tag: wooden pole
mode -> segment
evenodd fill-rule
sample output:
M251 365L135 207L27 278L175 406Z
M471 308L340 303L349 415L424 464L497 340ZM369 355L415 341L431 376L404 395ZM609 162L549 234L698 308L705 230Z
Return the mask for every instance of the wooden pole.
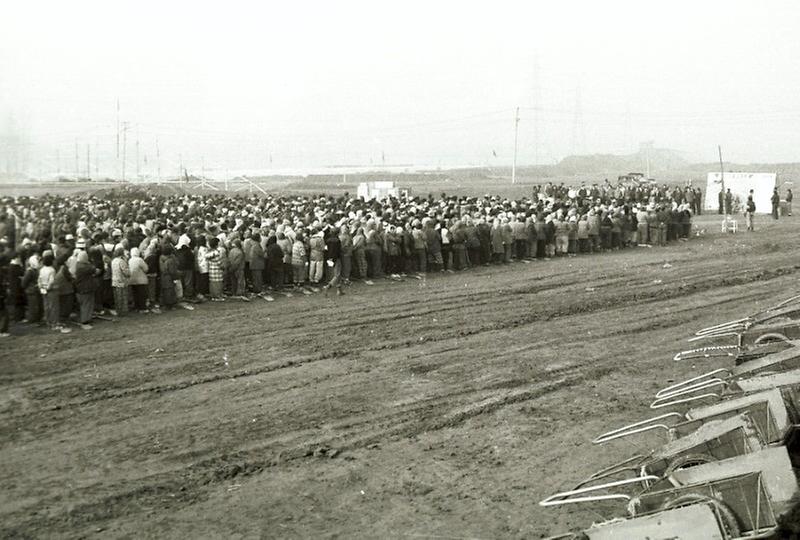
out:
M516 179L517 150L518 146L518 126L520 118L519 117L519 107L517 107L515 114L515 127L514 146L514 150L512 168L512 176L511 183L515 185Z

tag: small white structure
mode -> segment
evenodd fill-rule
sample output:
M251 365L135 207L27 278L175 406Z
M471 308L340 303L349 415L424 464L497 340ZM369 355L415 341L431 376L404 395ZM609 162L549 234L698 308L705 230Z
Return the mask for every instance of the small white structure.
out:
M772 213L771 199L774 188L777 187L777 173L724 172L724 185L726 192L729 188L735 201L737 198L742 209L746 203L750 190L753 190L756 213ZM718 210L718 195L722 185L720 171L708 174L705 198L705 210L714 211Z
M394 185L394 182L388 181L376 181L374 182L366 182L360 183L357 189L357 196L367 201L374 199L382 199L390 196L399 198L400 192L399 188Z

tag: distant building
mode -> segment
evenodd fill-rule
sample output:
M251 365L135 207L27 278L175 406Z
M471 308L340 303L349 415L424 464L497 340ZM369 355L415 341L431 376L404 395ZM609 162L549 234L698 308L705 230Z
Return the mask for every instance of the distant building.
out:
M357 189L357 196L364 199L366 201L376 199L382 199L390 196L393 197L400 197L400 189L395 186L394 182L388 181L376 181L374 182L366 182L360 183Z

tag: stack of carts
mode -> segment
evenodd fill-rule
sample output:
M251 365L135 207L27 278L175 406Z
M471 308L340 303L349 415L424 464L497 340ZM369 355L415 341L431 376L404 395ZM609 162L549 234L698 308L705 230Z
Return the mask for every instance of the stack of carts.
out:
M652 417L610 431L597 437L592 443L599 444L647 432L662 432L666 440L661 446L598 471L569 490L551 495L539 503L545 507L601 501L620 501L620 517L594 525L582 531L555 537L561 539L617 539L662 538L701 539L770 538L778 531L781 518L796 506L798 483L794 470L800 463L800 295L754 315L701 330L691 339L735 340L735 344L716 344L677 353L675 361L716 357L727 365L659 390L649 408L657 411Z

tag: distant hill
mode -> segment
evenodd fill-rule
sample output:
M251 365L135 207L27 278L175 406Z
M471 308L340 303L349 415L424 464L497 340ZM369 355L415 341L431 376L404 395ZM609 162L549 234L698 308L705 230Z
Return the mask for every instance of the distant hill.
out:
M690 164L679 151L663 148L644 148L638 152L628 155L620 155L602 154L567 156L557 164L556 168L560 174L570 175L581 174L594 174L613 175L624 174L628 172L646 172L648 162L651 171L683 169Z

